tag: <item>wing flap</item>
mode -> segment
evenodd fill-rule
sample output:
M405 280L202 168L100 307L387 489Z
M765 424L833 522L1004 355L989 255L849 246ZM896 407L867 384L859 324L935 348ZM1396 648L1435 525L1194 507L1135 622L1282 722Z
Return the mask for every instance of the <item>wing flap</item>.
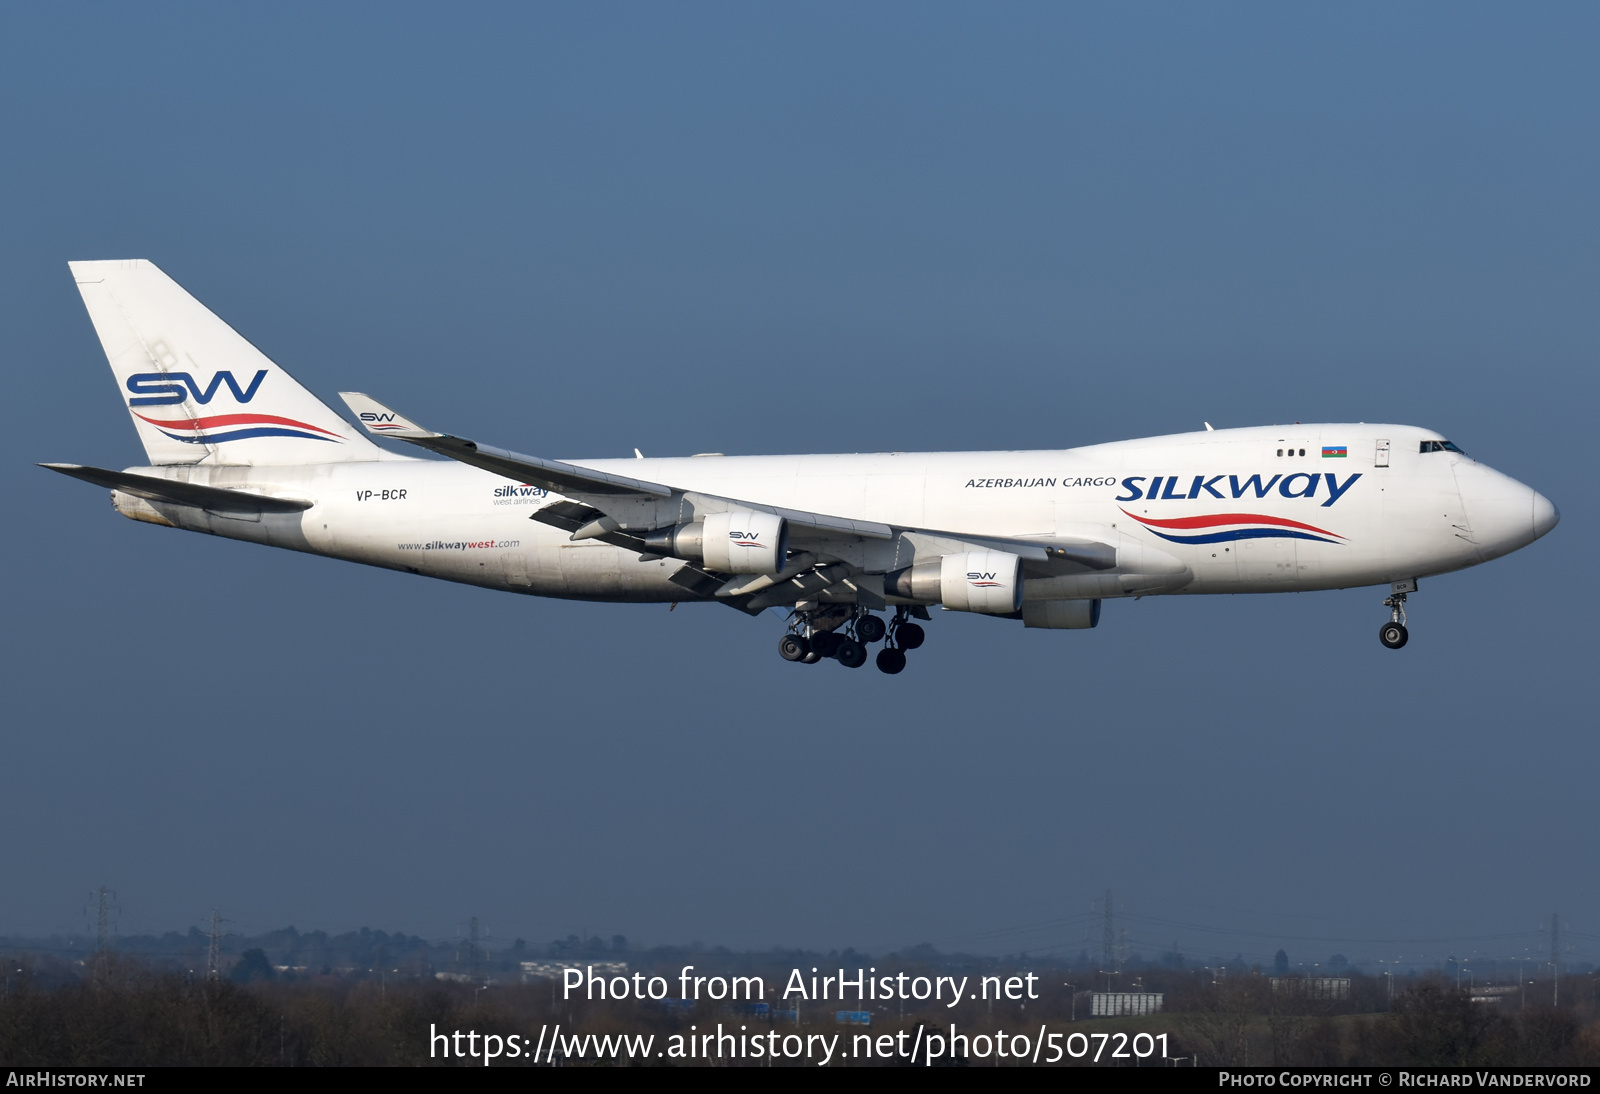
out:
M612 520L608 529L604 527L608 519L601 510L578 501L564 500L549 504L531 514L529 519L572 533L570 540L595 539L608 544L644 554L649 550L648 545L641 539L618 529Z
M691 564L687 564L666 578L670 582L697 596L704 597L712 597L727 580L726 576L715 575Z

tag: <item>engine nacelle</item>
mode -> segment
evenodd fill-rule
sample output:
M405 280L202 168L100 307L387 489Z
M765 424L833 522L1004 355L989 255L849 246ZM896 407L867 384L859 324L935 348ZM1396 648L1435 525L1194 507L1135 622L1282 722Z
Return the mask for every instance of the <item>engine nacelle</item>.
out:
M886 574L884 580L885 591L894 597L922 602L938 602L948 609L1011 616L1022 607L1023 582L1020 556L1001 551L978 551L944 556Z
M775 574L787 565L788 533L785 519L775 515L745 511L711 514L702 521L650 531L640 537L650 551L669 556L700 561L709 570L724 573L749 574Z
M785 519L776 515L746 511L734 511L708 515L703 522L701 553L705 568L717 572L743 574L774 574L783 569L787 561L788 531Z
M1096 627L1100 618L1101 603L1100 599L1086 600L1070 600L1029 601L1022 606L1022 615L1025 627L1048 629L1086 629Z

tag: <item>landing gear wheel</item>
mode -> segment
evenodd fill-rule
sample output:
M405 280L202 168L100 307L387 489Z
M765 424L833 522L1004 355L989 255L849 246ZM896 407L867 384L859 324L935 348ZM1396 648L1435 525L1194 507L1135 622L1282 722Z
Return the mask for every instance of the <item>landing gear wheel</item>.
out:
M886 674L898 674L906 668L907 658L902 650L890 647L880 650L876 657L876 664L879 670Z
M864 615L856 622L856 633L860 642L868 644L875 643L883 639L887 631L887 627L884 621L876 615Z
M801 659L801 663L806 664L816 664L823 658L813 650L804 655Z
M1391 610L1391 621L1380 628L1380 640L1385 647L1392 649L1399 649L1406 645L1408 638L1405 608L1408 593L1416 591L1416 580L1391 583L1391 595L1382 603Z
M896 629L895 642L898 647L905 650L913 650L922 646L925 640L925 631L921 626L915 623L908 622L902 624Z
M795 634L786 634L779 641L779 653L784 660L794 662L803 660L811 651L810 643L803 637Z
M811 636L810 643L812 649L822 657L834 657L839 645L844 639L836 633L831 631L819 631Z
M846 637L840 639L833 655L840 663L850 668L858 668L865 664L867 657L866 649L861 643Z

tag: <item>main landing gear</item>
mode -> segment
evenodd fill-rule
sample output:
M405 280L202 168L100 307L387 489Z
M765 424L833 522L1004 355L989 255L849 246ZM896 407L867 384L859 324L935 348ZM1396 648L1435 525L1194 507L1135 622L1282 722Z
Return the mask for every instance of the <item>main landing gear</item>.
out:
M885 641L885 645L876 656L876 666L886 674L898 674L907 666L905 651L920 647L926 639L923 628L911 620L909 611L901 606L889 622L859 608L839 606L819 609L797 609L791 617L790 631L780 639L779 653L785 660L810 664L829 657L850 668L861 668L867 661L867 645Z
M1380 628L1380 641L1386 648L1399 649L1405 646L1409 637L1406 622L1405 605L1408 593L1416 591L1417 585L1415 580L1392 583L1390 596L1382 603L1391 610L1391 620Z
M911 621L909 611L903 606L898 609L888 629L888 643L878 654L876 660L877 667L886 674L899 674L907 665L906 651L918 648L925 642L925 631L919 624Z

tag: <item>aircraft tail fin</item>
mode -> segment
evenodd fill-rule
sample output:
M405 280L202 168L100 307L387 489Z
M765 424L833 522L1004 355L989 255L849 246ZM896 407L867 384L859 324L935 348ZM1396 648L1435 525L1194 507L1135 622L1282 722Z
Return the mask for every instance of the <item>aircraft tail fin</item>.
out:
M151 464L296 465L406 458L379 448L148 260L70 262L72 273Z

